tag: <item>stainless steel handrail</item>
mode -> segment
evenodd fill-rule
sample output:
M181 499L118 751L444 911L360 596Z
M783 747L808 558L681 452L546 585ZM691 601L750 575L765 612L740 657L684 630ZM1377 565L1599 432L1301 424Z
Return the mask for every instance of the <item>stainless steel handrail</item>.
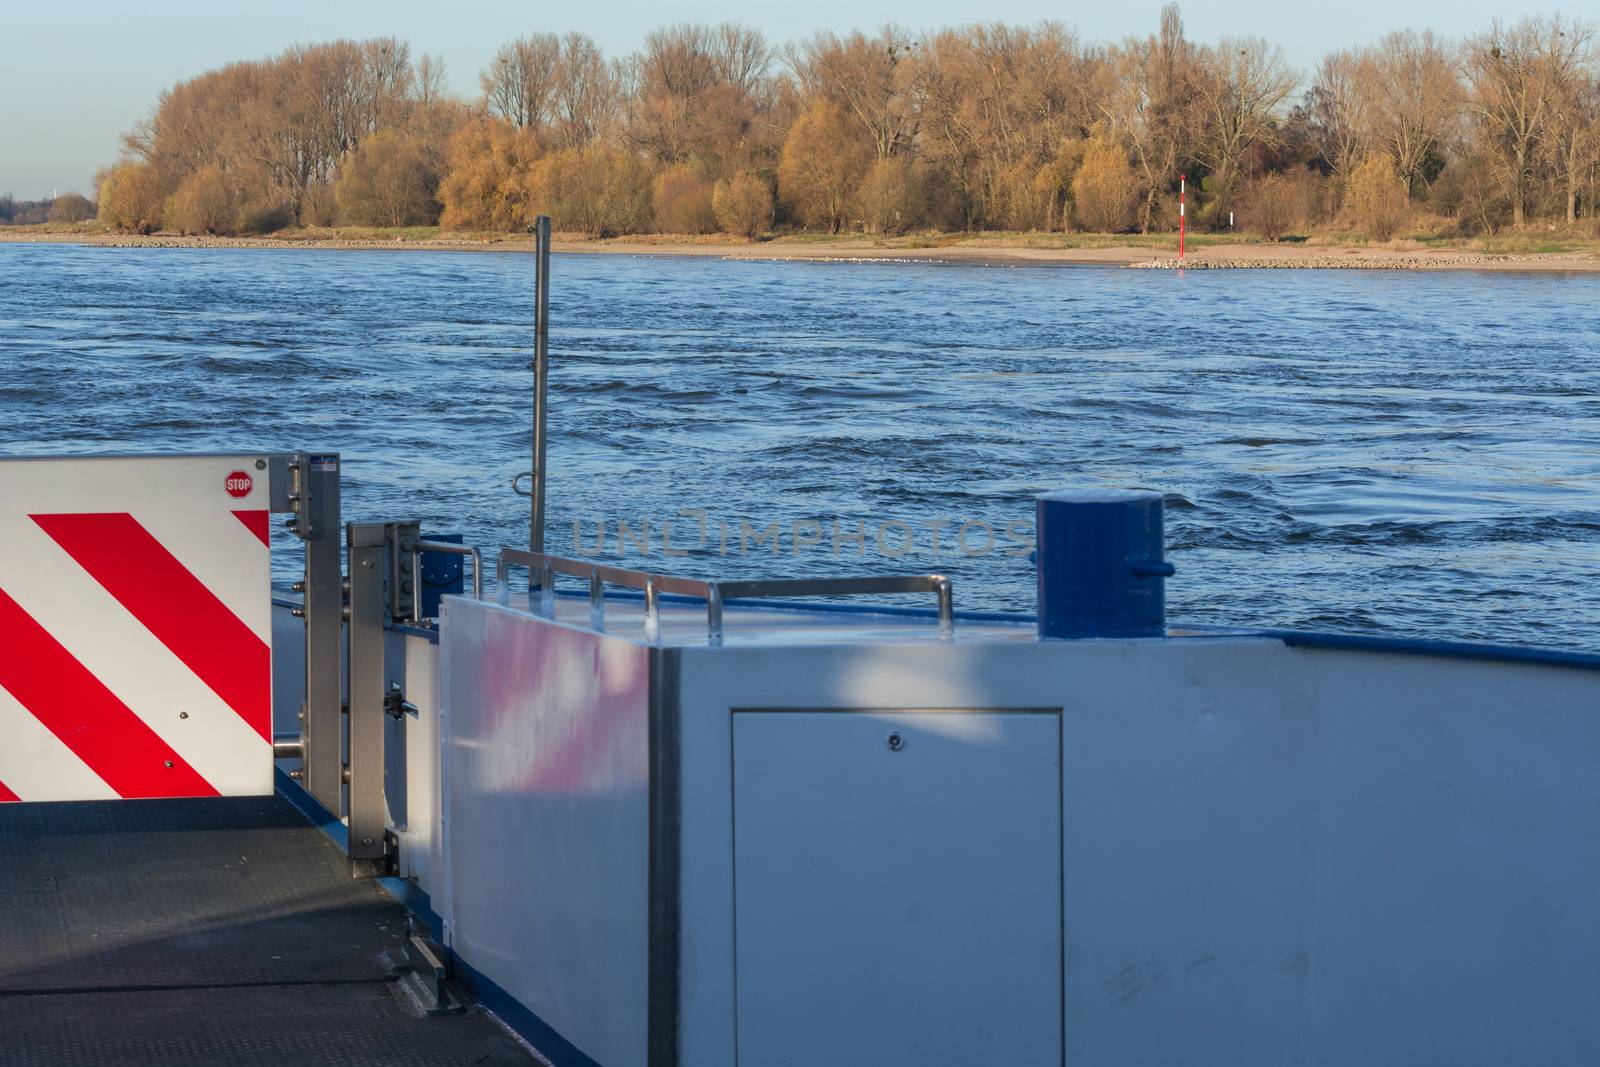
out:
M608 583L645 592L645 626L652 635L659 627L659 596L665 592L702 599L707 603L708 636L715 642L723 636L723 603L735 599L873 595L878 594L933 592L937 595L939 632L943 639L952 639L954 625L952 580L940 574L811 579L704 581L615 567L592 562L504 547L497 562L497 577L505 598L511 567L528 568L530 593L536 586L540 590L541 612L553 614L554 577L558 574L589 578L591 624L598 630L603 626L604 588Z
M431 541L423 539L415 541L415 547L418 552L424 551L470 557L472 564L472 587L474 599L482 599L482 561L480 549L474 547L452 542Z

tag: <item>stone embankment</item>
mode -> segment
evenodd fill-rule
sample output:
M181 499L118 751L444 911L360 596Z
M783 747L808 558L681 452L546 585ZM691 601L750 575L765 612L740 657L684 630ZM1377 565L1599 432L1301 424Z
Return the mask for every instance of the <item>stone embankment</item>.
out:
M1299 255L1291 257L1258 256L1221 258L1191 258L1181 262L1174 258L1147 260L1127 264L1130 269L1202 270L1207 269L1356 269L1385 270L1484 269L1519 266L1526 257L1480 253L1451 253L1371 256L1349 255Z
M403 238L385 239L358 239L324 238L306 239L164 236L100 236L79 239L76 243L98 247L147 249L152 248L213 248L258 249L303 248L330 249L391 249L396 247L438 249L481 250L496 243L474 240L427 239L414 241Z

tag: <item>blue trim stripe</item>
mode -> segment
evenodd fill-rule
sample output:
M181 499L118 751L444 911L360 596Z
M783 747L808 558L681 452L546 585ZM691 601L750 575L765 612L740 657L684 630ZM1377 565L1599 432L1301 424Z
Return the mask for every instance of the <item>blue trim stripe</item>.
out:
M1554 649L1412 638L1270 629L1255 632L1278 639L1290 647L1376 652L1380 653L1421 655L1459 659L1519 663L1600 671L1600 654Z
M602 1067L599 1063L579 1049L541 1018L497 984L467 963L455 951L449 951L452 978L466 988L477 1002L493 1013L531 1045L555 1067Z

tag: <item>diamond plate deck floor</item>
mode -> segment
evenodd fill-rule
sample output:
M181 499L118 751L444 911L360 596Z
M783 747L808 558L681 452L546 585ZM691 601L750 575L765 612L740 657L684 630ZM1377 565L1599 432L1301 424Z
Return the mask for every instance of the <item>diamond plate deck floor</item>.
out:
M373 882L350 880L342 852L279 796L259 798L28 805L0 803L0 1065L272 1065L523 1065L538 1062L482 1012L420 1019L404 1007L380 957L404 941L405 909Z

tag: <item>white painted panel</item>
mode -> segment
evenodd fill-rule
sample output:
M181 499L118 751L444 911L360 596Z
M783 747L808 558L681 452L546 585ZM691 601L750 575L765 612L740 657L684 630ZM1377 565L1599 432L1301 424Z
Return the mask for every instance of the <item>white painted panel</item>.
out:
M734 715L735 888L737 933L738 1063L743 1067L812 1063L841 1067L898 1064L932 1067L987 1063L1060 1067L1062 1056L1060 719L1056 713L751 712Z
M1456 660L1364 655L1346 652L1294 652L1295 668L1326 700L1316 780L1304 788L1317 794L1315 925L1309 935L1314 991L1304 1040L1322 1063L1593 1065L1600 1059L1600 821L1600 673Z
M496 606L453 597L444 599L441 645L446 756L443 818L448 882L444 892L447 941L457 953L588 1056L607 1067L644 1067L646 1055L648 960L648 860L649 652L630 642L563 626Z

